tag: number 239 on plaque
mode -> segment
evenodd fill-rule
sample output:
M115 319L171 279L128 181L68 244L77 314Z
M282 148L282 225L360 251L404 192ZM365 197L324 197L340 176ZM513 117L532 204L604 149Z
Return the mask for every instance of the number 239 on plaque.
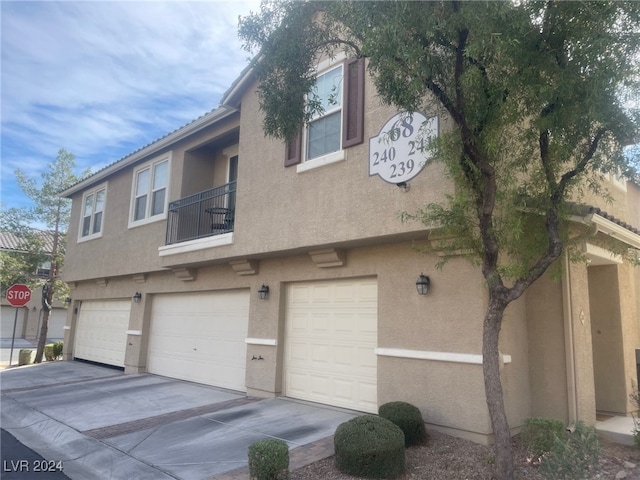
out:
M438 135L438 116L428 118L420 112L411 113L401 112L390 119L381 129L378 135L369 139L369 176L378 175L387 182L395 184L408 181L418 175L432 155L428 147L430 141Z

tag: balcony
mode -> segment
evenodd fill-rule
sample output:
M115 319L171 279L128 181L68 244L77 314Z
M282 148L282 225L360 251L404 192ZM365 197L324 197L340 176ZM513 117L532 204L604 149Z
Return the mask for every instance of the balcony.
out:
M197 193L169 203L166 236L166 246L232 232L234 231L236 182L232 182L221 186Z

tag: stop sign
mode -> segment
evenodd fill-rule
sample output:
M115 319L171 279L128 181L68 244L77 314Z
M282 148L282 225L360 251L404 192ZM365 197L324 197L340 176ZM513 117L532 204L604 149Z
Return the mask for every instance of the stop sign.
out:
M28 303L31 297L31 291L27 285L21 284L15 284L7 289L6 296L7 301L14 307L18 307L23 306Z

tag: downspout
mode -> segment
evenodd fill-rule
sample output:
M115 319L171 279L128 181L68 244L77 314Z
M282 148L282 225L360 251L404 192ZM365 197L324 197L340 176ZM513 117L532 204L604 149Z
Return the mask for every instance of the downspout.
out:
M578 421L578 401L576 376L575 345L575 340L572 317L573 309L571 298L571 279L570 262L567 254L565 252L564 259L564 268L565 272L562 278L563 302L564 331L565 343L565 354L567 381L568 413L569 426L571 427Z

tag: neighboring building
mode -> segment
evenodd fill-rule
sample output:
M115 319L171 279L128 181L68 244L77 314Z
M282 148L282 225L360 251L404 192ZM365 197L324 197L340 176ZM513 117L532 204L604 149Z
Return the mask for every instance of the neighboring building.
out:
M11 285L2 285L3 294L0 303L0 338L12 338L15 330L15 338L23 338L33 340L37 339L40 331L40 323L44 313L41 300L41 291L33 291L30 302L23 307L18 308L17 317L16 310L5 300L4 291ZM67 310L64 304L56 300L50 313L48 331L48 338L54 340L62 339L64 335L64 328L67 316ZM28 254L23 240L13 233L9 232L0 232L0 251L12 254L24 255ZM29 272L28 276L45 279L49 277L50 267L50 262L45 262L37 267L35 272ZM36 231L43 238L46 252L51 253L53 246L53 236L50 232L42 231Z
M319 64L321 95L338 98L291 146L264 136L254 77L247 69L223 98L221 107L110 165L62 193L73 201L64 274L73 298L65 334L65 359L78 358L123 367L126 373L148 372L240 391L253 396L280 395L373 413L387 401L406 400L418 406L431 426L481 442L490 441L491 425L485 401L482 368L482 322L488 300L481 272L462 258L452 259L443 270L436 270L437 254L423 255L414 248L425 245L428 231L420 222L401 222L400 212L413 212L427 203L441 200L454 189L437 161L425 165L410 151L421 139L402 135L406 157L391 158L392 152L374 139L397 112L379 103L361 63L337 59ZM632 409L628 397L636 383L636 349L640 347L640 271L587 241L584 248L592 263L569 265L561 282L543 277L508 309L501 336L503 388L510 424L516 430L528 416L541 416L594 423L597 410L627 415ZM595 235L610 235L640 250L640 185L615 178L608 185L615 200L606 213L592 208L575 215L576 226L587 225ZM429 294L417 295L416 281L422 272L430 277ZM447 129L446 118L431 127Z

